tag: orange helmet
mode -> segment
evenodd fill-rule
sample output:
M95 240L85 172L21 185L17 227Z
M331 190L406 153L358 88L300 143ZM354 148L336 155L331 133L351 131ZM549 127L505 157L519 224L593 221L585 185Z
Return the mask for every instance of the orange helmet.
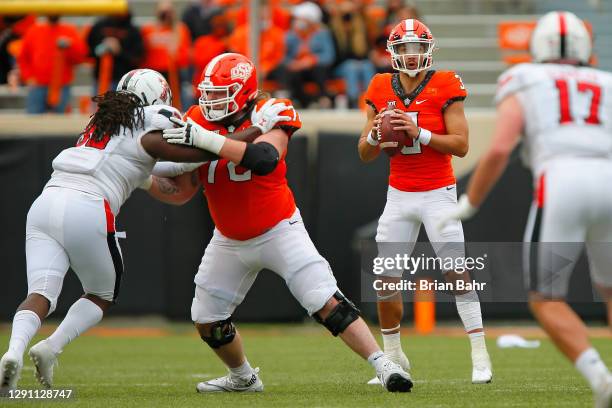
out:
M432 54L435 46L435 42L430 30L427 26L418 20L414 19L406 19L395 26L392 30L387 41L387 49L391 56L393 68L410 76L415 76L421 71L429 69L433 63Z
M217 56L208 63L202 74L198 89L201 93L199 100L199 105L205 118L210 121L219 121L241 110L251 101L255 99L258 89L257 77L254 64L245 56L235 53L225 53Z

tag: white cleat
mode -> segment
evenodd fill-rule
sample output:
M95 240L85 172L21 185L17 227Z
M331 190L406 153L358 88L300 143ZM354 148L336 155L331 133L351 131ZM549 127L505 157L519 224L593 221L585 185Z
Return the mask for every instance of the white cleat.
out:
M479 352L472 355L473 366L472 377L472 384L484 384L491 383L493 375L492 370L492 366L489 355L486 350Z
M51 388L53 384L54 365L57 365L57 354L51 350L51 349L47 344L45 339L30 348L29 353L30 358L34 364L36 369L35 376L38 381L46 388Z
M609 374L594 392L594 408L612 408L612 376Z
M11 390L15 390L19 379L23 363L21 358L8 350L0 360L0 396L7 396Z
M399 353L385 353L386 357L393 362L400 365L400 366L404 371L409 372L411 368L410 363L407 357L401 349ZM381 383L378 377L375 377L368 381L367 385L380 385Z
M383 366L381 371L377 375L381 385L389 392L410 392L413 385L410 374L403 370L401 366L388 359Z
M226 375L226 376L203 382L201 382L196 385L196 389L198 393L220 392L263 392L264 386L258 374L259 372L259 368L254 368L251 378L238 378L234 377L230 374Z

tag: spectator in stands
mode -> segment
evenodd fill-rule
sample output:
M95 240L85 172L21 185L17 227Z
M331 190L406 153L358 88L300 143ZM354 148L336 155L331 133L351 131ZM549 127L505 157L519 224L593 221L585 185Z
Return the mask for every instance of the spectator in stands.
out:
M211 22L212 18L223 13L223 9L216 0L199 0L193 2L184 9L182 16L182 22L188 27L193 41L202 36L211 34L212 28Z
M385 23L385 26L394 26L400 21L404 19L411 18L420 20L420 14L416 6L411 3L407 3L403 0L387 0Z
M181 22L177 22L172 2L168 0L163 0L158 3L156 15L157 19L156 23L144 25L141 30L145 52L142 67L153 69L161 73L167 78L173 93L175 106L180 109L181 105L188 106L192 104L190 79L188 69L190 58L191 38L187 26ZM182 82L187 82L187 95L182 92Z
M346 86L346 92L350 108L357 108L360 94L366 89L371 78L375 73L374 65L368 58L368 48L365 21L363 11L355 1L343 1L338 7L331 20L331 25L336 45L336 74L344 79Z
M302 106L307 106L311 100L304 90L304 82L311 80L318 85L318 91L315 97L320 108L326 108L331 107L331 100L324 85L329 76L329 70L334 61L335 53L332 35L326 27L322 26L321 22L322 14L320 8L312 2L304 2L294 7L292 11L293 18L292 29L286 34L286 54L283 67L286 73L284 77L286 86L290 91L292 99Z
M262 78L268 78L269 74L275 71L279 66L285 55L285 32L274 24L272 10L269 6L268 2L261 2L259 9L260 38L259 47L259 72ZM246 22L236 27L229 39L228 44L230 51L242 54L250 57L249 40L251 29L249 24Z
M394 72L391 65L391 58L389 53L387 50L387 41L389 33L384 32L376 38L374 46L369 53L369 58L372 62L375 68L376 73Z
M194 87L194 97L199 98L199 91L197 91L197 86L201 79L201 74L208 63L216 56L229 51L227 45L227 38L229 30L227 21L224 15L219 14L210 19L211 29L210 34L199 37L194 43L193 52L194 73L192 82Z
M95 86L94 93L98 93L100 89L98 82L101 77L104 81L108 75L109 83L105 84L107 89L114 89L122 75L131 70L139 67L144 54L144 48L140 30L132 22L131 12L127 14L105 17L98 20L89 31L87 38L90 54L95 58L94 81ZM104 72L105 68L101 69L102 60L107 68L106 61L112 61L111 72Z
M10 73L16 70L16 61L9 49L9 45L14 41L18 40L24 33L18 34L18 27L19 23L25 16L0 16L0 84L6 84L9 80Z
M20 53L17 60L22 78L28 86L28 94L26 102L26 112L34 114L49 112L61 113L65 111L70 99L70 87L74 73L74 67L85 59L87 52L87 48L74 25L59 22L59 16L47 16L47 21L35 24L28 29L23 40Z

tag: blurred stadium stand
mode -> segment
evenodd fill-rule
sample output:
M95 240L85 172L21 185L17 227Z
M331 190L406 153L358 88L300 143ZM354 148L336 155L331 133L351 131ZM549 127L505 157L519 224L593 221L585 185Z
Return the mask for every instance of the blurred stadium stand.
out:
M612 27L609 23L612 18L612 0L587 0L583 1L561 0L425 0L414 2L436 37L438 49L434 55L434 68L455 70L460 73L470 93L466 105L470 108L480 108L491 107L497 77L506 67L503 61L498 43L498 23L502 21L535 21L540 14L556 9L564 9L575 12L578 16L591 22L595 33L595 52L598 58L598 65L603 69L612 69ZM154 21L157 0L131 0L130 4L137 25L141 26ZM81 65L77 71L73 89L74 107L79 107L79 97L91 95L91 66ZM5 87L0 87L0 109L11 111L22 111L24 104L25 88L21 88L17 93L10 91ZM64 17L63 20L72 22L82 27L92 23L94 17ZM175 0L176 14L179 16L190 0ZM373 3L383 4L382 0Z

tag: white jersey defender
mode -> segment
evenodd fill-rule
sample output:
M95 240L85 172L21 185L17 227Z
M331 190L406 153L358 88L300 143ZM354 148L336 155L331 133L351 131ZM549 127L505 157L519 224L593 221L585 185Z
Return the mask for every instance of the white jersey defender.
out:
M111 138L107 136L101 141L90 140L91 132L82 135L75 147L65 149L54 159L52 164L54 171L46 187L63 187L94 194L107 199L114 215L117 215L121 206L127 199L131 193L149 177L157 160L147 153L141 145L141 137L153 130L163 130L175 126L169 119L173 116L178 119L182 118L180 112L171 106L161 105L144 106L144 125L131 131L122 127L120 134Z
M118 295L119 283L123 269L122 257L115 233L114 219L123 204L134 190L149 176L157 160L149 155L141 145L141 137L152 130L161 130L174 126L169 120L172 115L180 117L179 112L173 107L162 105L144 106L144 125L132 131L122 128L120 134L112 137L106 136L100 141L94 141L87 132L78 141L76 146L62 151L53 161L53 173L43 192L33 204L28 214L26 229L26 249L28 284L28 293L39 293L50 301L50 313L54 310L68 266L72 267L83 285L85 293L96 295L107 301L114 301Z
M562 64L520 64L510 69L500 76L496 99L498 103L510 95L516 95L523 109L525 121L523 153L535 176L539 176L550 162L562 158L612 158L612 74L592 68Z
M565 297L571 273L586 241L592 279L597 284L612 288L612 274L608 268L612 263L612 251L605 250L612 240L612 191L609 187L612 180L612 74L589 67L565 64L545 63L541 64L523 64L513 67L500 76L496 98L497 103L514 94L522 107L525 123L522 149L523 157L533 172L536 193L525 233L525 241L546 243L526 251L525 261L526 281L530 289L552 298ZM565 268L552 264L559 256L568 261Z

